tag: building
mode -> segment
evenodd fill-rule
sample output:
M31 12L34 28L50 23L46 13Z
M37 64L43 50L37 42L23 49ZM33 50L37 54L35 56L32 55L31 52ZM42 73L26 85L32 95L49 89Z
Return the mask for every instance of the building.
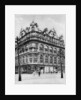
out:
M35 71L40 70L44 73L51 73L57 71L61 70L60 69L60 61L61 63L62 61L63 70L65 70L65 47L64 42L63 40L59 40L57 37L55 38L56 37L52 34L55 34L55 31L52 31L52 30L48 32L48 29L46 28L42 31L38 28L38 24L33 21L30 25L30 27L28 27L24 30L21 30L21 37L19 39L19 58L20 62L21 70L23 73L31 73ZM18 52L17 54L18 50L17 51L18 46L17 43L15 46L15 71L17 74L18 70ZM61 62L60 60L60 52L59 54L60 49L62 50L63 54L61 55Z

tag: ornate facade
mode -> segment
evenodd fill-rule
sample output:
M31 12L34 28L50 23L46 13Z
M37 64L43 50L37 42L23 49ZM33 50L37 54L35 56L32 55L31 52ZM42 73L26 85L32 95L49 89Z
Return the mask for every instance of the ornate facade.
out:
M65 50L64 41L49 35L50 33L52 34L53 32L52 31L48 32L49 31L45 29L44 31L39 30L38 25L37 23L32 22L30 25L30 27L27 27L26 30L22 30L21 33L22 36L19 39L19 57L20 65L22 69L22 72L31 73L37 70L40 70L46 73L48 73L60 70L60 62L62 61L63 70L65 70ZM18 72L18 53L17 49L18 47L16 44L15 47L15 71ZM63 52L63 55L60 60L60 53L59 55L60 48Z

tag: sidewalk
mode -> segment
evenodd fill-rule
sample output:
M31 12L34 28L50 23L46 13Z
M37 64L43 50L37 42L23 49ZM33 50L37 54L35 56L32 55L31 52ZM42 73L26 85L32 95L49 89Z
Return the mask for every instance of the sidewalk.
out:
M22 79L22 81L18 81L18 74L15 75L15 83L20 84L24 83L25 84L29 83L32 84L32 83L35 84L47 84L45 83L50 84L50 83L55 84L65 84L65 78L65 74L62 75L64 76L62 79L61 77L61 73L56 73L48 74L44 73L46 74L41 74L39 77L38 74L33 75L35 74L23 74L21 75Z

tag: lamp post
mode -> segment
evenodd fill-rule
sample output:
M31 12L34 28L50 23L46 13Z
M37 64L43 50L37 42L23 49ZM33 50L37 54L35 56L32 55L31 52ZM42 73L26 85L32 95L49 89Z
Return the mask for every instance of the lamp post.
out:
M63 78L63 74L62 61L62 57L64 57L64 55L63 51L61 47L61 43L60 45L59 54L60 58L60 62L61 70L61 78ZM63 36L62 35L59 37L59 41L60 43L63 42Z
M17 36L16 40L17 46L18 58L18 62L19 68L18 66L19 70L18 69L19 72L19 76L18 80L21 81L21 68L20 63L19 50L19 38Z

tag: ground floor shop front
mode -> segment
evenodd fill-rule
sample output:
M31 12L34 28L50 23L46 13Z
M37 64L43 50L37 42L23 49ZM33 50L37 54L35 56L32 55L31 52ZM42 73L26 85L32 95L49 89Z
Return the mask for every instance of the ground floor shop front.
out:
M60 71L61 67L60 69L60 66L54 65L46 65L34 64L30 64L28 65L24 65L20 66L21 70L21 73L31 73L40 71L42 73L58 73L56 72ZM15 68L15 73L19 73L18 72L19 67L17 65ZM62 67L64 71L64 66L62 66Z

